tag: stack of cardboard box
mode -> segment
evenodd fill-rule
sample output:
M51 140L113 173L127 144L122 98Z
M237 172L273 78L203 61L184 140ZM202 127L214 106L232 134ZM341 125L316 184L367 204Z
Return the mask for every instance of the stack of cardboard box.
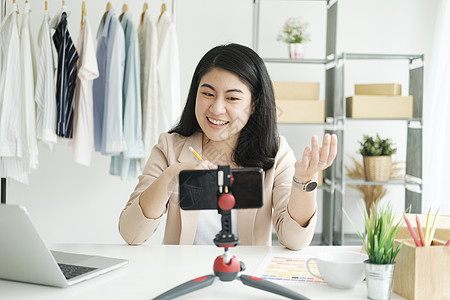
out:
M275 96L277 109L277 123L299 123L320 124L324 123L325 117L325 101L319 101L319 82L273 82ZM319 172L318 181L318 185L320 188L323 184L323 172Z
M413 117L413 96L401 96L401 85L394 83L388 83L384 84L355 84L355 95L346 99L346 116L350 118L371 119L408 119Z
M273 82L275 96L277 109L277 123L324 123L325 115L325 101L319 101L319 82Z

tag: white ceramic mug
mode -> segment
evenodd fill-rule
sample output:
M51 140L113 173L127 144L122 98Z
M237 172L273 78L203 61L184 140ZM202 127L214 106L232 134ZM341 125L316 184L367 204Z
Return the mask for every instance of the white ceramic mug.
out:
M332 251L328 252L319 253L315 258L309 258L306 262L306 267L311 274L316 277L326 281L332 287L345 289L346 288L353 288L364 279L365 274L363 261L368 258L366 254L348 251ZM320 275L313 273L308 265L312 260L316 260Z

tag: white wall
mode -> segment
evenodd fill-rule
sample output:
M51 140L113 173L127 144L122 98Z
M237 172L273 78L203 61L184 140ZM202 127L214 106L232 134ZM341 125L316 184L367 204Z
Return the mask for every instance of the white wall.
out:
M7 202L21 204L27 207L45 240L49 243L85 242L90 243L119 243L123 242L117 231L118 217L137 181L124 182L108 174L109 158L95 153L91 167L82 167L73 162L71 149L61 140L53 153L44 146L40 145L40 165L38 171L30 175L30 185L8 183ZM438 0L429 1L413 0L347 0L339 2L338 23L338 52L415 54L424 53L428 58L430 54ZM176 0L176 22L180 49L182 97L185 98L194 68L203 54L217 44L236 42L252 46L252 0ZM325 51L325 2L308 1L304 2L262 0L261 10L260 53L262 57L287 57L286 45L276 41L276 34L286 18L299 15L309 22L312 41L307 46L306 58L323 58ZM406 62L351 62L346 69L345 95L352 95L354 83L375 82L398 82L402 84L404 93L408 90L408 68ZM390 137L396 142L399 149L398 154L394 159L405 161L406 123L397 121L378 123L352 121L346 125L345 154L355 155L358 141L364 133L377 133ZM269 64L268 68L273 80L319 81L321 85L321 98L324 99L324 71L322 66ZM299 126L285 125L280 127L280 132L286 135L298 158L308 143L312 134L322 135L322 126ZM69 29L74 42L78 37L80 21L81 0L71 0L65 2L71 12L69 19ZM105 9L106 1L87 1L87 14L95 33ZM29 1L33 9L31 19L33 37L36 38L43 14L43 1ZM404 188L390 188L391 192L385 199L394 203L397 210L403 209L404 197ZM358 219L354 203L360 201L358 194L348 189L349 198L345 202L346 209ZM129 1L128 5L137 24L141 12L143 1ZM148 1L153 19L159 16L161 1ZM53 16L60 9L61 1L49 1L49 10ZM111 1L116 11L120 11L124 1ZM149 242L161 242L162 229ZM345 227L348 232L353 232L346 221ZM21 10L24 1L17 1ZM322 231L320 221L316 232ZM319 192L319 206L322 198ZM12 1L7 1L8 9Z

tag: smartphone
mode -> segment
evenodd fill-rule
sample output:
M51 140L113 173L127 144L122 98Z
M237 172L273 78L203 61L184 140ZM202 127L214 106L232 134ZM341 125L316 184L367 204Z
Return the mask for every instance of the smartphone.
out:
M217 209L217 204L219 192L218 179L218 169L214 170L185 170L180 172L179 177L179 187L180 207L185 210L198 210ZM260 168L238 168L232 170L232 175L234 179L231 188L231 192L235 198L236 202L234 209L251 208L258 208L262 206L263 202L263 170Z

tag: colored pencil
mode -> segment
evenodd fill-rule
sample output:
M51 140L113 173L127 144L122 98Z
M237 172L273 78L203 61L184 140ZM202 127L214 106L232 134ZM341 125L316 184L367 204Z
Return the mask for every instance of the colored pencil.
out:
M438 221L437 221L439 217L439 209L438 209L434 218L433 222L431 226L430 237L429 235L428 245L426 246L430 246L434 236Z
M422 247L423 246L425 246L425 241L423 229L422 229L420 221L418 215L416 215L416 222L419 235Z
M428 212L427 217L425 229L425 246L429 245L428 244L429 237L430 233L431 219L431 207Z
M405 221L412 237L417 247L420 247L421 245L414 230L411 225L409 220L408 219L405 214L403 214L404 216Z
M450 246L450 240L448 240L445 245L446 246Z

